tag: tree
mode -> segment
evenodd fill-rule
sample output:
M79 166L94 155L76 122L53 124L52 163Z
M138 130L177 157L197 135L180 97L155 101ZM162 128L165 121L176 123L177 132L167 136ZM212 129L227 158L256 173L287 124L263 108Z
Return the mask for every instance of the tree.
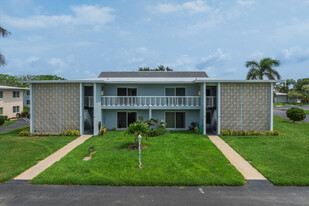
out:
M265 76L269 79L274 80L275 78L280 79L281 77L277 70L273 69L273 67L277 67L280 65L280 61L269 58L264 58L259 61L260 62L252 61L247 61L246 63L246 67L249 68L249 71L246 78L248 80L257 80L255 79L263 80L264 75Z
M295 121L301 121L305 119L306 118L306 114L304 110L296 107L291 107L293 108L288 109L286 112L287 117L295 123Z
M2 27L0 25L0 35L3 37L5 37L11 34L11 33ZM0 52L0 66L2 66L6 65L6 61L4 55L3 56Z
M65 80L65 78L59 77L56 75L29 75L31 74L25 75L13 76L5 74L0 74L0 85L12 86L23 87L28 87L28 85L24 83L20 82L23 81L42 80Z
M141 71L173 71L173 69L172 69L167 66L166 67L162 65L157 66L156 68L152 69L149 68L151 67L139 67L138 70Z
M288 94L289 99L292 99L298 101L296 100L302 97L302 94L300 92L296 91L289 91Z

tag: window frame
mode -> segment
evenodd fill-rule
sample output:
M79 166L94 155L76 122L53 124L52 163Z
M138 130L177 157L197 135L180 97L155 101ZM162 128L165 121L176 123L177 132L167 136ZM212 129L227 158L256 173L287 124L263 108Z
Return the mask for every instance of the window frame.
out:
M177 89L184 89L185 91L185 96L187 96L187 87L181 86L175 86L177 87L173 86L175 87L164 87L164 96L168 96L166 94L166 89L174 89L174 93L173 98L174 96L177 97Z
M0 115L3 115L3 107L0 107Z
M20 98L20 91L13 91L13 97L14 98ZM15 96L14 94L18 94L18 96Z
M15 114L20 112L20 106L13 106L13 113ZM14 111L15 108L18 108L18 111Z
M3 91L0 91L0 95L1 93L0 98L1 99L3 99Z
M138 119L138 111L117 111L116 114L116 129L119 130L123 130L127 129L128 125L128 113L132 112L136 113L136 122ZM118 113L126 113L126 124L125 122L126 126L125 128L119 128L118 125Z

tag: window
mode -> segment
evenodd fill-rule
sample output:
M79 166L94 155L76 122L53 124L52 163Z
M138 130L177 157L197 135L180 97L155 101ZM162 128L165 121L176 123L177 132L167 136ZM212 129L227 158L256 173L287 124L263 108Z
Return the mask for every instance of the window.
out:
M137 118L137 113L135 112L117 112L117 128L127 128L131 123L136 122Z
M26 103L28 105L30 105L30 100L27 100Z
M185 88L165 88L165 96L185 96Z
M117 88L117 96L137 96L137 88Z
M166 124L167 122L166 128L172 128L181 129L185 128L185 112L166 112L165 114L165 118Z
M0 107L0 115L4 114L3 113L3 107Z
M13 91L13 98L19 98L19 91Z
M20 109L20 107L18 106L13 106L13 113L19 113Z
M3 91L0 91L0 98L3 98Z
M27 95L30 95L30 91L27 91Z

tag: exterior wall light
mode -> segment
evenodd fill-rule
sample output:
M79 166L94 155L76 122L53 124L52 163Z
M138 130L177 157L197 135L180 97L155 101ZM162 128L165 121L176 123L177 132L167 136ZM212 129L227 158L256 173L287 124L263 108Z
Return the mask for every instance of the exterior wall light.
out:
M105 95L104 94L103 86L102 85L101 92L101 96Z
M198 91L198 96L201 96L201 91Z

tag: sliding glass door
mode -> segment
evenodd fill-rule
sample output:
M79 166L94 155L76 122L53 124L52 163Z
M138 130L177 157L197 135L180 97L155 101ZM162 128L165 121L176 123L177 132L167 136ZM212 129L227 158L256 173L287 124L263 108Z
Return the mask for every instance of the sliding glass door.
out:
M167 122L166 128L173 129L184 129L186 128L185 123L185 112L166 112L165 114L165 118L166 124Z
M117 128L121 129L126 128L131 124L131 123L136 122L137 118L137 112L117 112Z

